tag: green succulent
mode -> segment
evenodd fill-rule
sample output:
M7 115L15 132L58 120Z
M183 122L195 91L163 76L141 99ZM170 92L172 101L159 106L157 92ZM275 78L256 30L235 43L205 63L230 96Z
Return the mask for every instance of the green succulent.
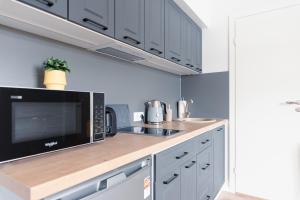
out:
M48 58L47 61L44 62L44 66L45 70L57 70L65 72L70 72L70 71L67 61L64 60L51 57L52 58Z

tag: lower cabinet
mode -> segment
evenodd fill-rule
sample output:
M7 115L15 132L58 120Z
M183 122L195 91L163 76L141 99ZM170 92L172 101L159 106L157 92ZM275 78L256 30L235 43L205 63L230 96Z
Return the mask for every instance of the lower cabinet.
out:
M197 196L199 200L207 200L212 199L213 195L213 150L212 145L201 152L197 154Z
M210 131L183 143L159 153L155 155L155 179L154 181L155 185L154 192L155 200L213 200L220 190L225 180L225 140L224 127L221 127L214 130Z
M223 185L225 181L225 132L224 127L219 127L221 128L216 129L213 134L213 140L214 148L213 159L214 164L213 168L214 174L214 186L213 191L214 197L217 195Z
M197 168L196 157L193 159L192 159L184 164L181 168L180 170L181 172L181 180L180 178L181 186L180 188L181 192L181 200L197 200L197 178L195 175L197 172Z

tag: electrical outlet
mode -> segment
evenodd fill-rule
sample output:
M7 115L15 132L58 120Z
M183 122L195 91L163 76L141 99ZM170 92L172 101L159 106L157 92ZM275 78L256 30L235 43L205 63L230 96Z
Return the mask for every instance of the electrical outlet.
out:
M133 115L133 121L135 122L142 121L142 115L144 115L144 112L134 112Z

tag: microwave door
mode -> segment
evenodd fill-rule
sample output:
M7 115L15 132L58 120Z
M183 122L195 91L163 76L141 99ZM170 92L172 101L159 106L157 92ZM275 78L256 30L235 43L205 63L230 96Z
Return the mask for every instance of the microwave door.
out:
M0 117L2 121L0 128L1 152L7 153L0 153L0 162L4 161L46 152L88 143L90 142L90 132L89 128L90 120L90 94L86 92L55 91L43 90L24 89L10 88L0 88L0 102L1 110Z

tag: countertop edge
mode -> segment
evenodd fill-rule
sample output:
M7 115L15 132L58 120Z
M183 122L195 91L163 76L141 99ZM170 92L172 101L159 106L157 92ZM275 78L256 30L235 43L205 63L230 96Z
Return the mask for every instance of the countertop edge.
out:
M191 131L188 131L184 134L169 139L133 152L127 154L116 158L88 168L73 173L38 185L29 187L18 182L8 177L4 174L0 172L0 184L2 185L11 191L14 192L22 198L26 200L38 200L46 197L74 186L78 184L86 181L101 175L137 160L146 156L155 154L200 135L204 133L212 130L223 125L227 125L229 121L225 120L221 120L205 127Z

